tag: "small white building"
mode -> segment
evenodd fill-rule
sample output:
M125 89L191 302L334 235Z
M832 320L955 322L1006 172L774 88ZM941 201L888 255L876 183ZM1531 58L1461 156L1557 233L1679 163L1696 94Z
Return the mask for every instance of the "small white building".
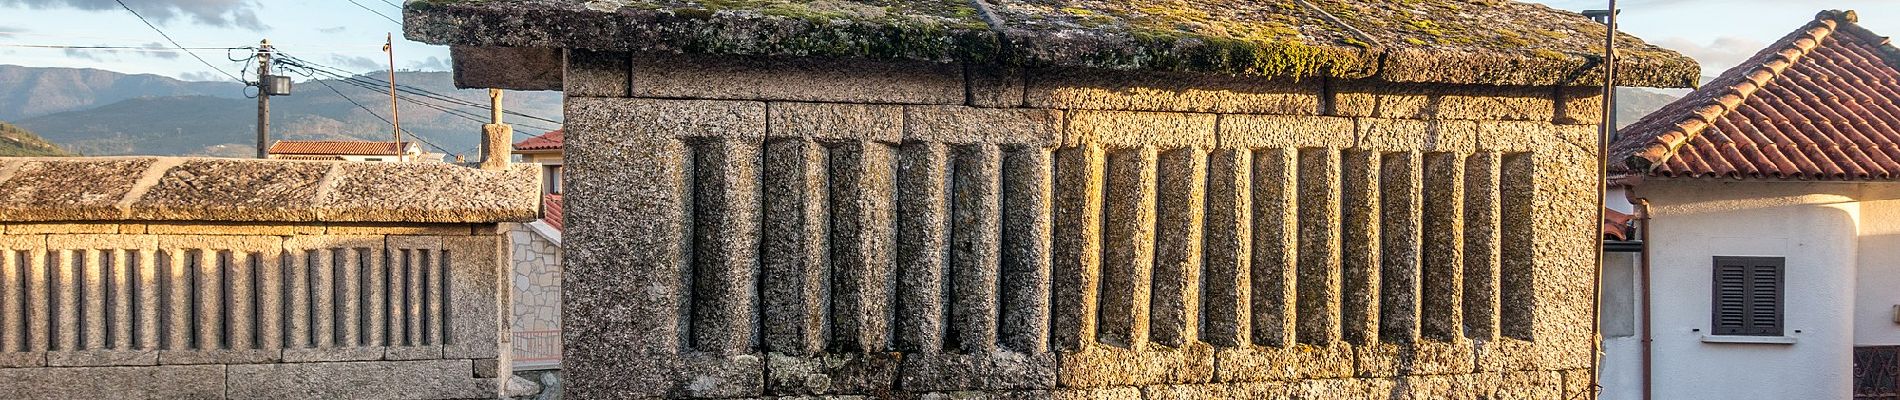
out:
M1636 215L1634 239L1648 252L1606 253L1602 315L1606 355L1600 371L1604 399L1806 399L1891 398L1900 379L1900 329L1895 312L1900 300L1900 69L1900 50L1855 24L1853 12L1829 11L1691 94L1623 130L1609 151L1613 173L1608 207Z
M330 141L280 140L273 143L267 150L268 158L281 159L329 161L386 162L410 161L443 162L445 155L438 153L426 153L416 142L352 141Z

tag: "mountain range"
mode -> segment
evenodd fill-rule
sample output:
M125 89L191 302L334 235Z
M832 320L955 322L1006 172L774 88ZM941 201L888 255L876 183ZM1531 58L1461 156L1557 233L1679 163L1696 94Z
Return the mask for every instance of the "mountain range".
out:
M9 121L71 151L89 155L180 155L246 157L254 155L257 100L245 96L255 91L234 82L190 82L154 75L131 75L91 69L18 67L0 65L0 119ZM369 74L342 79L303 79L296 82L291 95L271 97L271 139L322 140L390 140L391 135L388 89L380 83L387 75ZM485 89L455 90L450 73L401 71L395 79L404 89L436 94L455 101L435 99L407 92L401 94L399 113L406 140L419 136L428 151L475 157L481 124L487 123L489 98ZM509 92L504 98L504 109L556 121L562 120L560 92ZM559 127L557 123L510 116L507 122L516 125L516 141Z

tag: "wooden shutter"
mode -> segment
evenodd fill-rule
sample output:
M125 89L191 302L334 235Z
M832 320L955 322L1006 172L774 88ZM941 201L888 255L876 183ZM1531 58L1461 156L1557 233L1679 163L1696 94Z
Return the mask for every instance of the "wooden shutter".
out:
M1715 257L1714 262L1712 294L1712 332L1717 335L1779 336L1783 334L1784 267L1785 259L1777 257Z

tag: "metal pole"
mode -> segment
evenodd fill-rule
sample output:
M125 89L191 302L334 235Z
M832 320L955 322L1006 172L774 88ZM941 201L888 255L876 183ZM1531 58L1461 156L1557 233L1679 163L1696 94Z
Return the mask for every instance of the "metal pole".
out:
M263 159L268 157L269 133L270 129L269 112L269 98L268 81L272 50L267 39L260 40L260 45L257 51L257 56L259 60L258 77L256 85L258 90L257 99L258 99L256 133L256 158Z
M1614 107L1616 60L1615 41L1617 29L1617 19L1619 12L1616 0L1608 0L1607 14L1605 18L1606 34L1604 40L1605 46L1603 63L1604 73L1601 129L1597 143L1597 186L1596 219L1591 225L1600 227L1605 216L1605 204L1608 180L1607 170L1609 141L1615 130ZM1602 233L1598 232L1593 235L1596 250L1592 294L1593 315L1591 328L1593 333L1592 348L1593 366L1590 377L1589 398L1596 398L1600 385L1600 376L1603 351L1603 338L1601 326L1602 312L1602 292L1604 264Z
M398 162L405 161L406 146L403 145L400 123L400 117L397 103L396 80L393 55L393 34L386 33L386 43L383 49L388 54L389 64L388 74L389 78L389 91L391 99L391 107L393 132Z

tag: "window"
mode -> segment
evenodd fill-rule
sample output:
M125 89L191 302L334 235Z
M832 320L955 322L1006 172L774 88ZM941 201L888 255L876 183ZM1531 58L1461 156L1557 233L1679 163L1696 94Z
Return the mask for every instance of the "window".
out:
M371 162L379 162L384 160L381 158L365 158L364 161Z
M1712 333L1716 335L1759 336L1783 336L1784 268L1786 259L1778 257L1725 257L1719 256L1714 258L1713 282Z

